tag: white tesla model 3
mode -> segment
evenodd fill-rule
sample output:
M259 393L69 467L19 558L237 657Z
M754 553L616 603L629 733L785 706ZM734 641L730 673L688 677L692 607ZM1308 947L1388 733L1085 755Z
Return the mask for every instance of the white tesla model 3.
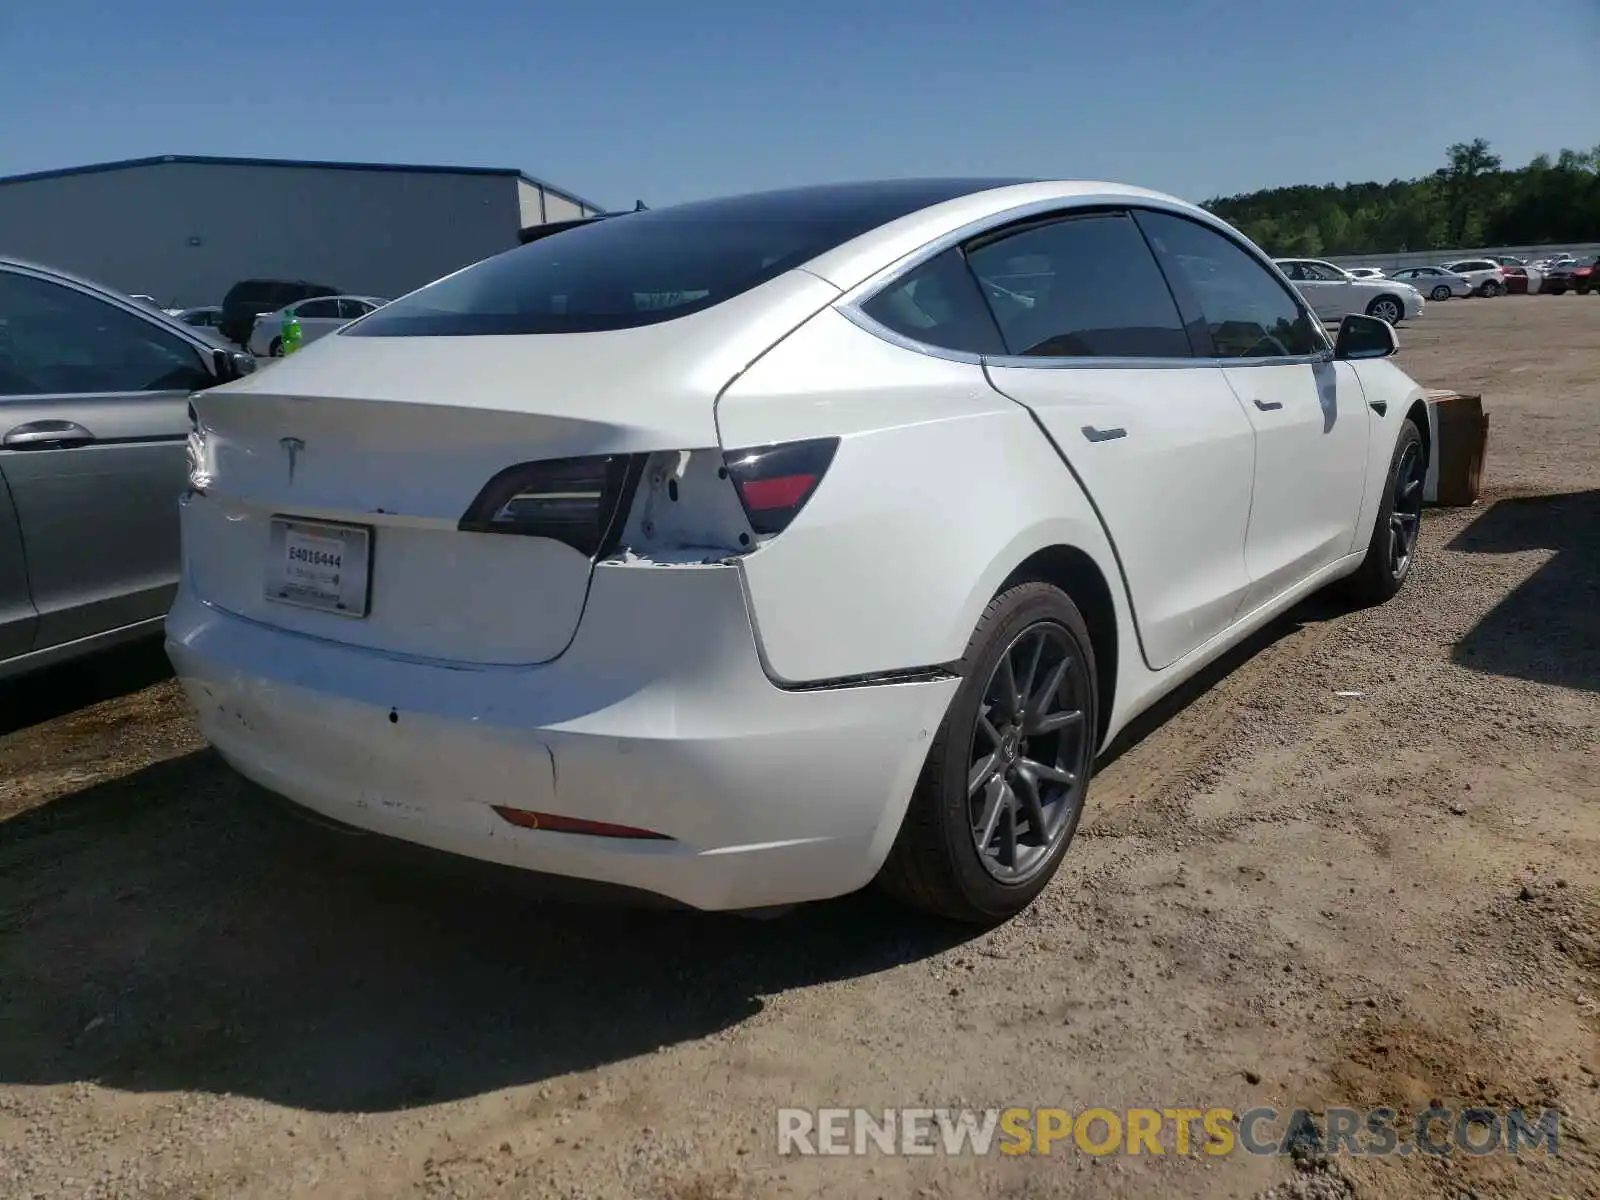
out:
M876 880L903 899L956 918L993 923L1025 907L1055 872L1082 815L1095 753L1152 701L1304 596L1338 580L1368 602L1399 589L1415 556L1429 429L1421 390L1391 362L1396 334L1382 320L1347 316L1335 343L1267 256L1207 212L1151 191L1106 183L907 180L771 192L601 218L478 263L398 300L266 371L194 397L182 588L168 619L168 649L209 741L241 774L328 818L462 855L649 890L704 909L750 909L839 895Z

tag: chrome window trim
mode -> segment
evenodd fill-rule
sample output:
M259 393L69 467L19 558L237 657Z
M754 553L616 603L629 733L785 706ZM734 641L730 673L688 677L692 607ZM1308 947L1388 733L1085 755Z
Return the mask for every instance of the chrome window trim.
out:
M837 299L832 307L863 331L900 348L931 357L969 365L1003 368L1080 369L1174 369L1207 366L1247 367L1319 364L1334 361L1334 345L1321 321L1277 264L1223 224L1195 218L1195 213L1145 198L1123 200L1109 197L1052 198L1023 204L960 226L883 267ZM932 345L887 328L864 311L863 305L904 276L936 256L971 239L1004 226L1037 217L1105 210L1127 213L1148 211L1190 220L1230 241L1271 275L1317 333L1325 348L1313 354L1246 359L1221 357L1140 358L985 355Z
M1312 355L1253 358L1198 357L1167 358L1077 357L983 355L923 343L884 326L853 306L836 306L836 311L867 333L897 347L932 358L980 367L1063 370L1102 369L1125 370L1140 369L1167 370L1206 367L1244 368L1262 366L1314 365L1333 361L1333 347Z
M926 356L971 365L982 366L983 356L974 352L962 351L921 342L882 325L855 304L835 303L835 310L865 332L893 345Z

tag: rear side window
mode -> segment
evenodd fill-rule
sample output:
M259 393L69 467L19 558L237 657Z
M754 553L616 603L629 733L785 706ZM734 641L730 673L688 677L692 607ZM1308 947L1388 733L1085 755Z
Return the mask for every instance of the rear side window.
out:
M1327 350L1326 339L1303 305L1266 267L1231 239L1192 220L1163 213L1141 211L1139 221L1157 249L1182 276L1203 314L1219 358L1304 357Z
M295 309L295 315L302 318L319 319L337 319L340 315L340 306L337 300L328 299L326 300L311 300L298 304Z
M923 344L977 354L1003 354L1007 351L987 305L958 248L939 254L903 276L862 304L862 311L886 328Z
M952 180L906 180L887 183L800 188L623 214L568 229L482 261L383 307L340 335L354 337L568 333L623 329L668 321L716 305L756 287L861 234L920 209L994 184Z
M1169 358L1190 357L1191 347L1172 295L1141 233L1128 215L1117 213L1068 217L983 239L967 251L967 260L993 310L1009 353L1016 356Z

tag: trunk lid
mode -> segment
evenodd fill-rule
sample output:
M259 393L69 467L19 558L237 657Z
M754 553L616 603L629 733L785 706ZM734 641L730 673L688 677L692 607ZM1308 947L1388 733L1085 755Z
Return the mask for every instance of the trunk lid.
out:
M790 272L726 304L670 322L602 333L512 336L327 338L240 381L193 397L209 481L183 508L185 571L199 598L275 627L394 653L473 664L527 664L548 661L566 649L581 619L592 569L589 557L554 539L459 531L456 525L485 484L506 466L546 459L717 446L714 400L726 383L781 337L838 296L836 288L801 272ZM349 587L364 572L367 613L327 611L275 598L288 554L337 554L344 526L360 529L342 547L350 560L330 567ZM290 527L287 542L284 520L332 527Z

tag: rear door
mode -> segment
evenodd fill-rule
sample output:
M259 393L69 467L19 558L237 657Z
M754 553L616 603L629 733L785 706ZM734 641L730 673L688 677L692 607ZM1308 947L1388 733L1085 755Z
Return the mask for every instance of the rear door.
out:
M0 473L0 662L31 651L37 622L37 614L31 601L20 529L4 476Z
M1364 491L1370 416L1361 385L1350 363L1335 362L1325 332L1299 299L1254 253L1216 229L1177 215L1148 212L1138 218L1165 263L1185 305L1199 306L1226 377L1255 430L1254 490L1245 549L1251 583L1243 611L1252 610L1350 551Z
M1344 273L1330 264L1314 261L1304 262L1305 283L1299 285L1301 292L1312 304L1313 310L1319 318L1325 321L1341 319L1346 313L1362 310L1357 297L1358 286Z
M302 329L303 339L307 344L346 324L348 319L341 315L340 301L329 298L302 301L295 310Z
M163 615L171 601L179 570L177 501L184 485L188 395L215 382L197 346L176 331L91 291L54 279L10 269L0 271L0 465L15 509L37 623L33 647L42 649Z
M1325 312L1329 310L1329 298L1325 286L1309 263L1299 260L1286 260L1278 264L1317 315L1326 319Z
M995 314L1008 353L985 361L993 386L1033 411L1088 493L1107 528L1129 587L1145 657L1153 668L1166 667L1230 625L1249 586L1243 546L1250 509L1255 438L1250 424L1218 365L1197 360L1174 299L1134 219L1121 211L1072 214L987 235L966 248L968 262Z

